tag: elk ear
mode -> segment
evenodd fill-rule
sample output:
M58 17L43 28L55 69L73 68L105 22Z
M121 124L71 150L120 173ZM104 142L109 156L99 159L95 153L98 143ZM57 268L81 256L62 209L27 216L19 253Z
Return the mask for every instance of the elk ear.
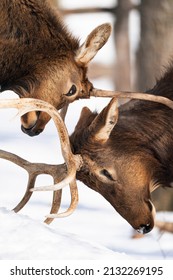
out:
M90 132L95 141L100 142L105 142L109 139L110 133L111 135L112 130L116 124L118 119L118 103L117 98L113 98L110 102L93 121L89 128L90 130Z
M75 129L77 129L77 130L81 128L81 127L85 127L85 123L88 118L92 113L88 107L84 107L84 109L83 107L77 124Z
M75 59L78 64L87 65L94 57L99 50L100 49L102 48L107 41L111 33L111 25L108 23L104 23L106 24L103 24L94 29L88 36L86 40L82 46L77 51Z

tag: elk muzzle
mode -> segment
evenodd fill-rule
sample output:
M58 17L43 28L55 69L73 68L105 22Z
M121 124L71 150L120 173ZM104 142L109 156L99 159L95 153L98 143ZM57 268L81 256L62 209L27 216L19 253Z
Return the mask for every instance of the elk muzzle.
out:
M156 213L155 208L152 202L150 201L152 200L148 200L146 204L147 204L149 211L145 211L147 212L143 214L144 218L144 220L145 222L140 224L140 225L136 227L137 226L133 227L140 233L144 234L148 233L152 230L154 226L155 214Z
M39 135L42 131L43 132L45 126L50 119L49 115L43 112L38 111L35 111L24 114L21 118L21 130L26 134L32 137L35 136Z

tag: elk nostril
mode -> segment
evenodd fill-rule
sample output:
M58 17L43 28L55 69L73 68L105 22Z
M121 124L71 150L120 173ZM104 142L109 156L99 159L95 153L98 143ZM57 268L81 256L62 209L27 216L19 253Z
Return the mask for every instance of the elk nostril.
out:
M150 224L146 224L148 225L140 225L139 229L137 229L138 232L144 234L145 234L151 231L152 229L152 228Z
M39 135L43 130L44 129L39 129L35 131L34 130L33 128L29 129L27 129L23 126L21 126L21 130L26 134L32 137L35 136Z
M43 129L37 129L39 130L35 131L35 136L38 135L43 132Z
M41 111L36 111L36 115L38 119L41 113Z

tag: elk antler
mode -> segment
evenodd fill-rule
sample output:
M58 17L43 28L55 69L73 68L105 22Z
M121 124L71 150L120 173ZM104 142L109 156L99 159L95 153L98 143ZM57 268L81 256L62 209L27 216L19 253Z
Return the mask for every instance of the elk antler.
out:
M6 151L0 150L0 158L10 161L24 169L28 172L29 177L26 191L23 197L16 207L12 210L16 212L17 212L21 210L26 204L29 200L32 194L31 189L35 187L34 186L37 176L41 174L47 174L51 175L54 179L55 184L63 180L67 172L66 166L65 164L55 165L46 164L38 163L32 163L23 159L20 157L12 153L10 153ZM63 191L59 190L55 192L54 193L53 200L52 204L51 213L57 213L59 209L61 201L61 196L62 192ZM53 220L52 219L48 220L48 219L44 222L49 223Z
M122 98L144 100L148 101L157 102L167 106L172 109L173 109L173 101L167 98L162 96L158 96L150 94L137 92L119 91L112 91L104 90L93 88L90 92L90 96L97 97L109 97Z
M26 98L22 99L18 99L0 100L0 108L14 108L18 109L20 116L28 112L33 111L43 111L49 114L52 118L54 122L60 137L61 148L64 159L67 164L57 165L52 165L37 163L31 163L13 154L4 151L0 151L0 157L9 160L23 168L29 173L29 179L26 192L24 196L18 205L14 209L14 211L18 211L27 203L30 198L32 193L31 191L40 190L46 191L51 190L55 191L54 194L51 211L44 222L49 223L56 217L64 217L71 214L75 209L77 205L78 199L78 194L76 182L76 171L80 168L82 161L80 155L74 155L71 150L70 145L68 134L65 125L58 112L53 106L41 100ZM69 208L65 213L57 214L60 205L61 199L61 189L68 184L70 185L71 199L71 203ZM42 173L45 174L50 174L54 179L55 185L37 188L34 188L34 184L37 176Z

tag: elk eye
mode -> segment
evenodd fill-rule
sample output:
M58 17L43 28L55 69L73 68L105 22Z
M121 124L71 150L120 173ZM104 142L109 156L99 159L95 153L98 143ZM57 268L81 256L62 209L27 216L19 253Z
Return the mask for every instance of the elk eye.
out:
M76 93L77 89L75 85L72 85L72 86L69 91L66 95L67 96L72 96Z
M103 171L102 169L100 173L106 177L108 179L112 181L114 181L114 180L110 173L105 169L103 169Z

